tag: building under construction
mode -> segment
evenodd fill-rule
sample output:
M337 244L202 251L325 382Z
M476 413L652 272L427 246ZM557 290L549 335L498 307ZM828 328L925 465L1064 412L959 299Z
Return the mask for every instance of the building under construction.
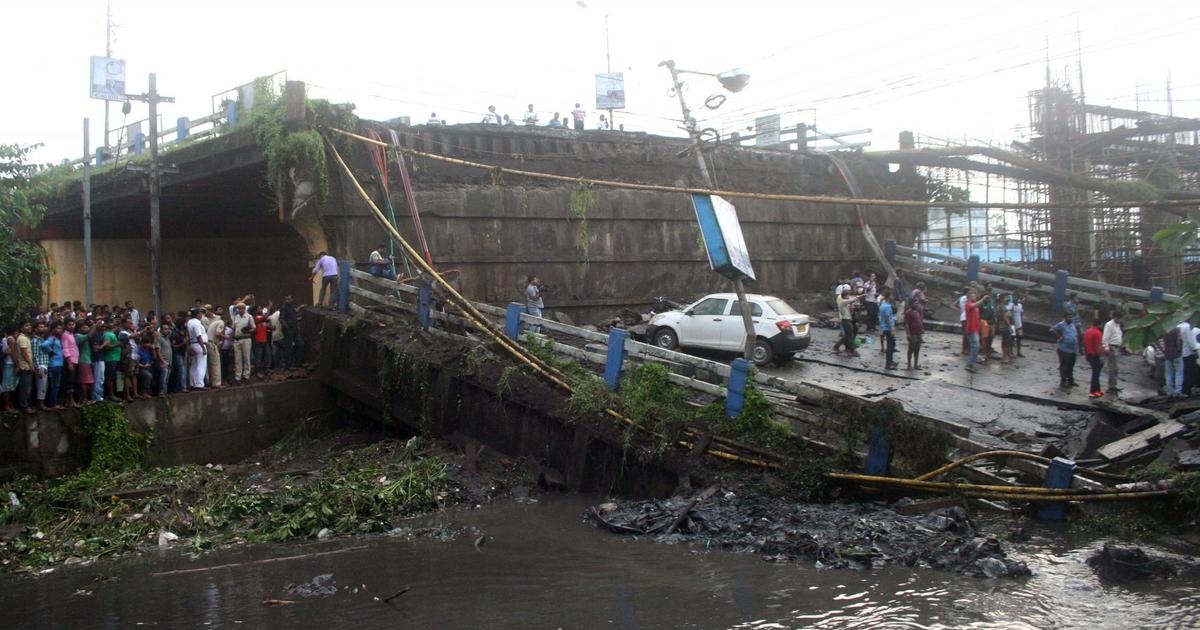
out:
M1139 200L1160 196L1170 199L1200 199L1200 119L1090 104L1069 86L1051 83L1028 94L1028 124L1012 147L971 146L941 138L916 136L910 150L871 153L901 163L921 166L947 190L969 191L971 201L1040 204L1098 204L1092 208L1041 208L980 210L976 212L930 210L929 231L922 235L917 248L956 255L974 254L985 260L1014 262L1045 271L1065 269L1075 276L1093 277L1120 286L1178 288L1187 267L1197 265L1196 253L1168 254L1155 246L1153 233L1180 220L1178 209L1104 207L1103 203Z

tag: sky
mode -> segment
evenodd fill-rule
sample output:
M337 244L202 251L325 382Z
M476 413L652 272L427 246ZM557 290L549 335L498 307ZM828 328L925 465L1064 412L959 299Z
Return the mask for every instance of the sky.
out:
M957 143L985 142L1005 145L1021 136L1028 122L1027 93L1045 84L1046 75L1077 90L1082 86L1088 102L1167 113L1168 78L1175 116L1200 116L1200 2L1155 0L1133 3L1098 0L859 2L573 0L394 2L271 0L213 4L112 0L113 56L127 61L129 93L145 92L148 72L156 72L159 91L177 102L160 106L165 121L210 114L214 95L278 70L309 85L311 96L356 103L358 115L376 120L407 116L421 123L433 112L449 123L478 122L489 104L517 118L531 102L546 121L555 111L565 115L577 102L594 109L594 74L608 70L625 72L627 108L615 116L628 130L680 135L680 111L661 61L674 58L680 68L713 73L740 67L751 75L750 84L714 111L704 108L705 98L723 91L714 78L690 74L684 93L702 125L725 133L747 129L759 115L780 113L785 127L804 121L826 132L871 129L853 140L871 142L867 150L895 148L900 130ZM104 102L88 98L89 57L106 52L106 1L0 2L0 15L10 56L9 97L0 102L0 143L41 144L34 161L55 162L82 155L82 118L91 117L93 147L103 140ZM145 105L135 103L129 121L145 117ZM115 105L110 128L120 127L123 116Z

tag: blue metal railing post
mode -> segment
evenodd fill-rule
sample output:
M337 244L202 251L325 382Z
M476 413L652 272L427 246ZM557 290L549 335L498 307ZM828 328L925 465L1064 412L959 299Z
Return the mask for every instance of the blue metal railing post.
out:
M893 239L886 239L884 250L886 260L894 267L896 264L896 241Z
M615 327L610 329L608 341L608 349L604 373L604 377L609 389L614 391L618 389L622 367L626 356L626 342L629 337L629 331Z
M190 130L190 121L188 117L179 117L177 120L177 141L183 141L188 137Z
M1164 288L1156 286L1150 289L1149 304L1157 304L1163 302L1164 296Z
M142 155L145 142L145 135L141 131L134 135L133 144L133 151L136 156L140 156Z
M520 333L521 315L525 309L524 305L520 303L509 303L506 309L505 332L510 339L519 340Z
M226 104L226 121L231 126L237 124L238 118L238 113L237 102L231 101Z
M1076 462L1059 457L1055 457L1048 468L1044 484L1044 488L1058 488L1062 489L1069 488L1076 471ZM1065 518L1066 502L1042 502L1037 514L1040 520L1060 521Z
M744 358L738 358L731 363L731 371L726 400L726 416L733 418L739 417L744 404L744 393L749 377L750 365Z
M869 449L865 465L866 475L887 476L889 472L892 458L892 452L888 433L886 429L889 411L882 406L879 410L879 420L871 426L869 440Z
M351 277L350 271L353 267L353 261L347 260L338 260L338 266L337 305L338 311L344 314L348 311L350 297Z
M419 321L424 330L428 330L431 318L432 292L430 285L424 279L420 285L418 293L418 315Z

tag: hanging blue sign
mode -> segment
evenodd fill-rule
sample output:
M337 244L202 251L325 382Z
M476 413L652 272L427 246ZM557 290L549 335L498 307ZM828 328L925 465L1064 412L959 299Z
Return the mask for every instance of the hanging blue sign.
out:
M710 195L692 194L692 202L701 231L710 265L713 270L731 279L746 278L751 280L755 279L749 255L734 206L719 196Z

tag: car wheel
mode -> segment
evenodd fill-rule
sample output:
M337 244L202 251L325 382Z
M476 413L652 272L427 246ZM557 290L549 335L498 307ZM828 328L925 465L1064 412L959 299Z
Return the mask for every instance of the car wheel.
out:
M675 350L678 346L678 339L676 333L672 330L668 328L662 328L655 332L654 340L654 344L659 347L668 350Z
M762 338L758 338L755 343L752 352L752 359L755 365L761 367L765 366L771 363L773 358L773 351L768 341Z

